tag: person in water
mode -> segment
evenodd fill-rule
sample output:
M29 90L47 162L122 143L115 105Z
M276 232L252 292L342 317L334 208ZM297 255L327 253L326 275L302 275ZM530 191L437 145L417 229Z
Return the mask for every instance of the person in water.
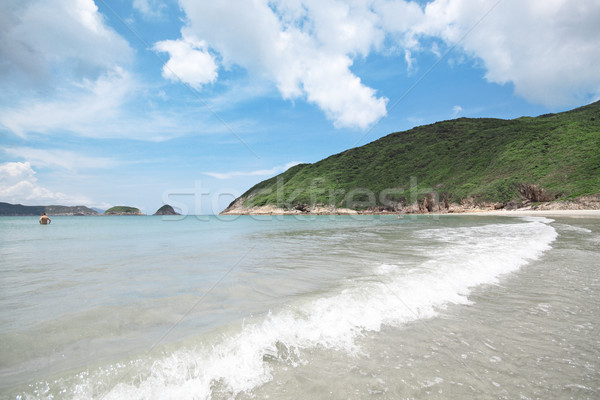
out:
M39 220L39 223L42 224L49 224L51 223L51 219L47 216L45 212L43 212Z

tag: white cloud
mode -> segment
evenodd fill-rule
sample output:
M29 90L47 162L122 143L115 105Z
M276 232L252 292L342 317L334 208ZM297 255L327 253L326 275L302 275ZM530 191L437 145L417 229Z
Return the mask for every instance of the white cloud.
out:
M534 103L550 106L575 105L590 101L600 96L600 54L597 50L597 39L600 35L600 3L595 0L572 2L565 0L516 2L491 0L434 0L423 6L414 1L394 0L274 0L202 2L181 0L180 4L187 17L180 41L196 38L217 54L223 67L238 65L252 72L255 76L271 80L285 99L303 98L319 107L336 126L365 128L386 115L387 99L365 84L351 69L355 58L375 53L389 54L397 51L405 57L409 72L415 68L418 54L426 50L440 55L439 44L445 42L447 47L457 46L453 53L454 57L471 56L485 68L485 78L491 82L514 85L515 93ZM184 63L183 58L171 57L174 64L184 64L192 72L194 62ZM198 74L206 68L199 62ZM194 79L190 77L186 82L193 83ZM191 61L192 56L183 56Z
M452 109L452 118L456 118L458 115L462 113L463 109L460 105L454 105Z
M367 55L371 48L379 46L385 35L376 27L377 16L369 12L365 2L358 2L354 5L334 0L297 2L291 1L276 1L269 4L265 1L237 2L232 0L216 2L201 2L182 0L180 4L186 13L189 22L182 30L182 38L199 38L220 55L223 66L228 68L235 64L246 68L258 77L273 81L284 98L289 99L303 97L323 110L336 126L366 128L386 114L386 98L377 96L375 90L366 86L350 70L355 55Z
M84 136L96 136L97 127L101 126L105 127L105 121L118 119L121 109L133 87L134 83L128 73L120 68L116 68L94 80L85 79L79 83L63 88L62 93L58 96L50 99L38 98L23 100L19 103L0 111L0 125L23 137L29 132L48 133L58 131L65 131L76 132ZM105 132L104 135L111 137L110 132Z
M301 164L298 162L291 162L281 166L277 166L270 169L266 169L250 171L235 171L222 173L210 172L203 172L203 174L219 179L223 180L232 178L236 177L247 176L268 176L277 174L283 172L296 165Z
M450 45L458 45L466 53L482 60L486 71L485 77L488 81L502 84L513 83L517 94L532 102L549 106L577 105L600 96L600 53L597 48L600 35L600 2L593 0L583 0L575 2L564 0L533 0L522 2L483 0L475 2L467 0L436 0L426 6L423 23L410 29L417 35L425 35L443 39Z
M44 168L59 168L71 171L75 171L85 169L106 169L118 166L120 163L114 159L103 157L86 156L70 151L54 149L42 149L23 147L10 147L2 149L8 156L23 158L32 166Z
M140 12L144 17L153 19L162 17L166 6L162 1L158 0L133 0L133 8Z
M188 110L173 111L160 109L138 102L140 97L147 96L146 87L137 81L129 72L118 67L92 80L85 80L65 85L59 94L51 98L39 97L26 97L16 103L0 108L0 127L25 138L32 132L51 135L67 133L90 138L123 138L141 140L160 141L185 135L191 132L225 132L226 128L216 122L204 123L182 117ZM193 114L200 115L208 111L195 109ZM229 124L235 128L234 123Z
M139 128L145 126L143 118L137 114L127 114L124 109L134 93L139 94L141 87L126 69L134 54L127 41L107 26L95 3L91 0L25 0L18 2L0 2L0 20L3 24L0 30L0 127L25 138L31 132L51 134L71 133L91 137L120 137L124 135L123 129L135 125L138 129L130 130L133 135L143 135ZM127 119L139 119L140 124L128 124Z
M60 70L64 78L69 79L94 78L103 71L129 62L134 53L125 40L105 24L93 0L22 0L18 2L0 2L1 27L0 38L0 80L9 83L16 79L21 83L31 83L33 88L56 78L55 71Z
M194 88L199 89L201 85L214 82L217 77L217 67L214 58L208 53L205 42L183 39L185 40L167 40L159 42L154 45L155 49L162 52L168 52L170 57L167 63L163 66L162 73L165 78L176 81L182 81L188 83Z
M597 43L600 36L600 1L532 0L526 2L487 0L433 0L423 6L412 0L294 0L210 1L179 0L186 17L180 39L158 41L154 50L168 53L169 59L162 72L166 79L173 80L178 77L197 89L232 75L226 70L241 67L247 71L248 88L270 82L252 95L261 96L275 88L284 99L305 100L319 108L338 127L367 128L386 115L388 98L366 83L366 78L352 69L356 60L374 54L403 56L410 72L419 70L419 55L426 50L439 54L454 45L453 59L470 57L485 70L485 79L491 82L513 85L516 94L532 102L554 107L587 103L600 97L600 54ZM0 128L26 138L30 133L59 134L69 133L94 138L132 138L146 140L161 140L196 132L228 130L221 126L207 126L183 116L189 112L149 105L148 84L132 73L132 61L136 54L127 41L108 25L93 0L21 0L0 2ZM165 7L163 0L134 0L133 7L147 17L159 15Z
M73 196L58 192L54 192L38 184L36 174L29 162L7 162L0 165L0 199L5 202L12 203L19 203L40 205L49 204L71 205L90 204L90 200L84 196Z

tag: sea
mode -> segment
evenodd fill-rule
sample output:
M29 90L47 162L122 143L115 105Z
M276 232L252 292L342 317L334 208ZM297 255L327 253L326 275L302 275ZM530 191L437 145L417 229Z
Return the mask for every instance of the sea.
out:
M477 215L409 216L304 216L89 216L53 217L50 225L38 225L38 217L0 217L0 399L580 399L600 399L600 218L510 217Z

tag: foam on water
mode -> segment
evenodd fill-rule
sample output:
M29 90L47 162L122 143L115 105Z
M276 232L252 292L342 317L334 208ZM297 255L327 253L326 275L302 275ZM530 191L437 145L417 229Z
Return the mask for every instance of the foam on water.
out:
M126 373L130 382L120 383L105 393L96 382L104 377L96 375L83 378L78 385L70 390L74 398L133 399L152 399L210 398L216 391L232 395L250 390L271 380L273 366L277 363L293 366L304 362L302 356L304 348L329 349L361 354L355 339L370 331L379 331L383 325L395 326L419 319L435 317L440 310L450 304L468 304L471 289L479 285L496 283L501 275L517 270L527 263L540 257L557 237L557 233L546 218L528 218L521 223L499 224L460 228L443 228L415 231L416 238L425 244L434 243L438 245L423 247L428 249L427 260L417 265L389 264L373 266L371 274L346 282L344 289L329 296L305 300L245 325L235 333L223 337L218 343L194 349L180 350L155 361L132 374ZM124 371L141 366L129 365L116 368Z
M580 233L592 233L592 230L582 227L575 226L567 224L558 224L557 227L562 230Z

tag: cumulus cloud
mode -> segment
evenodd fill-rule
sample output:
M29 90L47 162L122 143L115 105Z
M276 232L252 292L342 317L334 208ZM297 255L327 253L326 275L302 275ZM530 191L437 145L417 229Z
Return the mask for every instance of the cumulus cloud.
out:
M0 2L0 19L2 23L0 33L0 79L10 82L16 79L20 82L32 83L34 87L48 80L57 78L52 74L58 69L69 79L94 78L107 69L130 62L134 54L127 41L106 25L93 0L23 0L18 2Z
M55 204L57 203L67 205L90 204L90 200L83 196L72 196L58 192L54 192L38 184L36 174L29 162L7 162L0 165L0 199L5 202L14 203L39 204Z
M183 0L179 3L185 11L188 19L187 25L182 29L182 40L192 37L199 38L220 55L223 66L240 65L258 76L272 81L285 99L305 98L319 107L338 127L356 127L364 129L385 115L387 99L377 95L375 90L364 85L350 69L355 55L367 55L372 48L380 45L385 37L376 25L377 17L363 6L357 6L334 0L295 2L291 1L276 1L269 4L265 1L239 2L231 0L216 2L202 2Z
M217 66L213 57L208 53L205 42L199 41L195 41L187 39L181 40L167 40L159 42L154 45L155 49L161 52L168 52L170 57L167 63L163 66L162 73L163 77L172 80L185 82L198 89L204 84L211 83L215 81L217 77Z
M167 80L182 80L198 90L229 76L228 71L240 67L248 72L249 86L270 82L253 95L260 96L273 88L286 100L304 100L318 107L335 126L366 129L387 114L386 87L376 91L359 72L353 70L356 59L367 60L370 55L399 55L405 59L409 74L420 70L419 57L423 52L432 52L438 56L455 45L452 57L481 66L488 82L512 85L516 94L531 102L553 107L578 105L600 98L600 54L597 50L597 39L600 35L600 1L532 0L525 2L489 0L433 0L426 3L402 0L294 0L210 1L180 0L179 4L186 17L180 38L155 42L154 50L168 54L168 60L161 72ZM24 137L31 133L71 133L83 136L106 138L124 137L140 139L160 140L200 131L197 121L189 121L172 109L164 112L146 109L149 83L144 83L132 71L132 61L136 54L127 41L108 25L93 0L23 0L0 2L0 127ZM134 0L132 6L145 17L156 17L164 8L164 0Z
M466 53L482 61L486 71L485 77L488 81L501 84L512 83L517 94L532 102L552 107L579 104L600 96L600 74L597 66L600 65L600 53L597 49L600 35L600 2L593 0L583 0L576 2L564 0L533 0L522 2L483 0L475 2L467 0L436 0L426 5L421 23L411 28L411 35L440 38L450 45L457 45Z
M93 0L24 0L17 2L0 2L0 82L0 127L23 137L32 132L41 133L71 133L92 137L115 137L123 134L122 130L112 131L106 127L112 121L118 127L125 116L124 108L132 93L141 89L126 69L134 54L127 41L106 25L104 20Z
M223 180L232 178L236 177L247 176L268 176L277 174L283 172L296 165L301 164L298 162L291 162L281 166L277 166L270 169L266 169L250 171L234 171L222 173L210 172L203 172L203 174L219 179Z
M485 69L485 79L494 83L514 85L515 93L532 102L552 107L586 102L600 96L600 75L597 70L600 60L596 39L600 36L600 3L594 0L584 0L573 3L566 0L515 2L491 0L435 0L422 5L414 1L396 0L273 0L204 2L181 0L180 4L187 17L181 39L170 44L182 45L191 37L202 40L201 54L206 54L206 46L219 55L219 61L225 69L237 64L257 75L272 81L285 99L303 98L319 107L336 126L365 128L385 115L388 99L366 85L352 70L354 59L376 53L397 52L404 55L409 72L418 67L417 56L425 50L440 56L440 43L448 49L455 46L454 55L468 56ZM173 65L185 65L187 71L193 71L195 53L170 54ZM201 81L190 73L182 73L184 80L191 84ZM207 69L203 59L199 58L197 74Z

